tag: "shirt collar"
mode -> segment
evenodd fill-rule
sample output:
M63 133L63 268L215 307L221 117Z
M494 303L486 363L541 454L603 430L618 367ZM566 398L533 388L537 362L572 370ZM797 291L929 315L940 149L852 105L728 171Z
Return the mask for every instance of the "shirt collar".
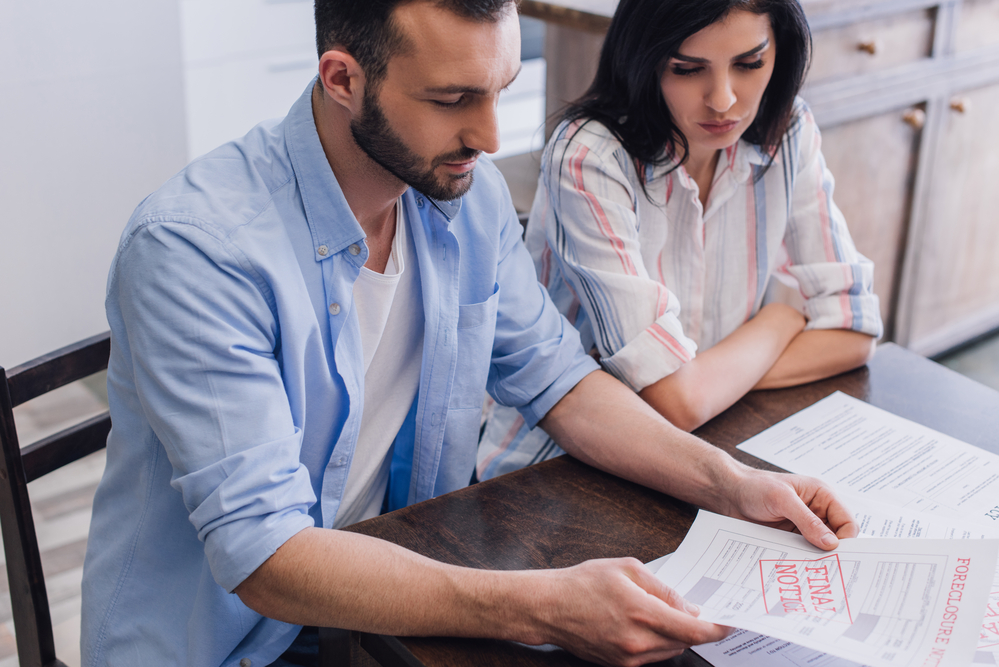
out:
M753 166L760 167L767 165L770 159L769 155L757 145L749 143L741 139L735 145L722 151L720 158L720 163L716 172L716 179L720 177L726 169L731 169L731 176L736 183L744 183L753 175ZM663 177L670 171L680 172L675 160L670 160L662 164L649 167L646 173L648 181ZM681 185L689 184L690 180L684 173L680 181ZM775 158L774 162L777 162L779 158Z
M331 169L317 132L312 105L312 93L317 79L315 77L292 107L284 122L286 141L312 235L316 261L321 261L365 238L365 234L353 214ZM461 199L450 201L437 200L421 194L410 188L410 193L431 203L441 212L449 224L461 210Z
M316 260L321 261L364 239L365 234L350 209L323 150L316 127L312 109L312 94L316 79L313 80L292 107L284 122L286 142L311 233Z
M460 198L456 200L449 201L443 200L438 200L428 197L427 198L445 217L450 224L460 211L462 199Z

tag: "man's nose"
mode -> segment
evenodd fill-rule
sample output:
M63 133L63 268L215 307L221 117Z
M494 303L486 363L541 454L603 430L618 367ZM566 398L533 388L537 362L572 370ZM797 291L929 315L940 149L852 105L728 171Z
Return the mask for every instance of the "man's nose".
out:
M470 118L463 137L463 142L466 147L486 153L494 153L500 149L499 124L497 110L497 100L485 100Z

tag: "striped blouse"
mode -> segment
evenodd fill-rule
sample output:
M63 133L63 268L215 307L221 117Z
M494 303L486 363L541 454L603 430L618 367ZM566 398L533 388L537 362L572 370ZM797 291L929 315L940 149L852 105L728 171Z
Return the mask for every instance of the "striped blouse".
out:
M721 153L705 211L698 196L698 186L682 166L670 172L670 165L646 168L647 194L641 189L637 164L602 123L561 123L546 148L525 240L539 275L558 308L580 332L584 347L595 352L604 368L636 392L666 376L737 329L781 291L806 314L808 329L848 329L879 337L882 332L878 299L872 292L873 264L856 250L843 217L832 198L834 182L821 153L819 131L806 105L799 99L792 123L767 170L768 155L757 146L741 141ZM496 406L488 421L479 450L478 473L482 480L561 453L540 428L530 434L515 411Z

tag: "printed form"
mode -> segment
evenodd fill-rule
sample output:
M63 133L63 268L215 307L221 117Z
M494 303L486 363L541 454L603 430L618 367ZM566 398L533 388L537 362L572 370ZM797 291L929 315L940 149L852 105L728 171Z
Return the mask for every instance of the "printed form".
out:
M815 476L830 484L857 515L863 535L965 539L999 536L999 456L837 392L744 442L739 448L791 472ZM976 665L999 665L999 569L997 565L974 661Z
M843 540L835 552L824 552L810 545L802 536L701 511L680 548L655 575L688 600L700 605L702 619L767 635L758 641L781 640L810 649L875 667L969 665L975 654L981 623L994 573L999 542L992 540L872 539Z
M861 667L858 663L811 649L789 642L746 630L736 630L722 641L694 647L695 652L716 667L772 667L775 663L791 667ZM987 531L959 524L940 516L907 512L903 509L884 506L865 507L864 500L841 494L841 498L855 511L855 517L860 528L860 537L894 537L940 539L983 539L999 537L999 530ZM988 605L979 638L979 645L974 657L974 665L998 665L999 652L999 575L991 589ZM670 556L665 556L647 564L654 574Z
M999 525L999 456L870 405L840 392L836 392L741 444L738 448L791 472L818 477L845 495L861 497L867 503L885 503L915 511L951 516L962 522L993 527Z

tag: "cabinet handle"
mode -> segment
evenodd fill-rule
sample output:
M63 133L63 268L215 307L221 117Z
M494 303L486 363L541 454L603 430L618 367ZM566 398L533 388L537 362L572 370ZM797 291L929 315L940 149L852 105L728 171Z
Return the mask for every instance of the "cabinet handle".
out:
M924 111L918 108L912 108L905 112L902 117L903 121L915 129L921 129L924 127L926 119L926 115Z
M857 46L857 50L867 53L870 55L875 55L878 50L878 43L874 40L861 41Z
M950 102L950 108L959 113L963 114L970 110L971 105L969 99L965 97L955 97Z

